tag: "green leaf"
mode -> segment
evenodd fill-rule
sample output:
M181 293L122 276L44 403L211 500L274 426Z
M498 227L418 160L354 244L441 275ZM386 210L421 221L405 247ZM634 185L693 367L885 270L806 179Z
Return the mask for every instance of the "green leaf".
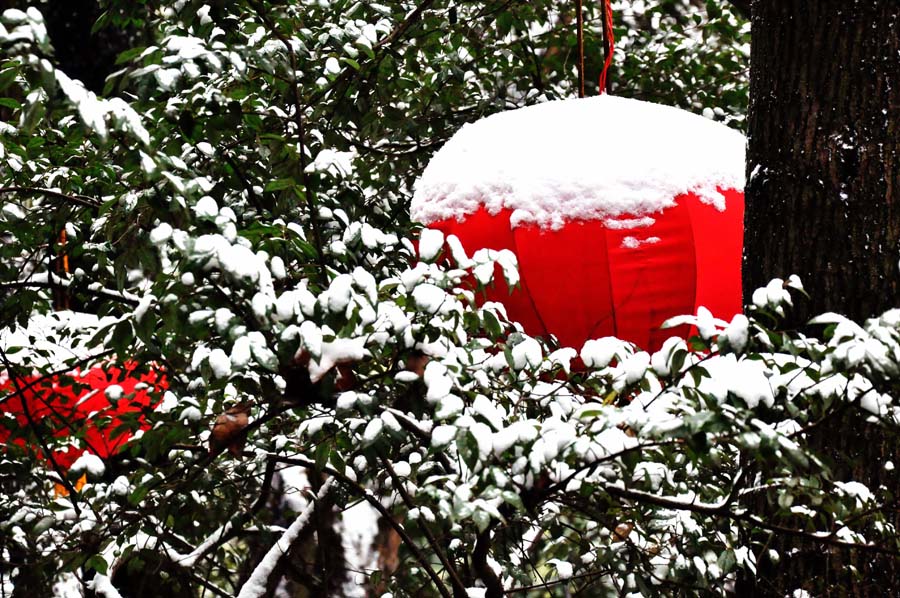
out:
M150 489L148 485L138 485L132 492L128 497L128 502L134 506L138 506L144 498L148 493Z
M102 575L106 575L108 568L108 564L106 560L100 555L93 555L85 562L84 567L88 569L91 569Z
M341 57L340 61L350 66L354 69L358 71L361 67L357 61L351 58L347 57Z
M291 178L285 178L283 179L278 179L271 181L267 183L264 189L265 192L273 192L291 188L296 186L296 182Z
M131 48L119 54L116 60L115 64L120 65L124 63L131 62L135 58L142 54L146 48L139 46L134 48Z
M371 46L367 44L357 44L357 48L361 51L371 60L375 60L375 53Z
M520 511L524 511L525 509L524 505L518 493L509 490L505 490L501 492L501 497L506 503L511 505Z
M499 321L495 315L490 310L485 310L483 313L484 326L486 331L491 339L496 339L500 337L502 333L502 329Z
M717 560L717 564L723 573L728 573L734 568L737 562L734 550L728 549L721 553Z
M490 514L485 511L481 509L476 509L472 515L472 518L477 527L479 532L483 532L487 529L490 524L491 520Z
M101 14L92 26L90 33L92 35L96 34L102 29L108 25L111 20L111 14L108 9Z
M316 448L315 455L315 470L321 472L326 466L329 460L331 452L331 447L327 442L323 442Z
M468 430L457 436L457 445L460 456L470 469L474 469L478 462L479 454L477 443L474 437Z
M6 90L15 80L17 73L17 69L12 68L8 68L0 71L0 91Z

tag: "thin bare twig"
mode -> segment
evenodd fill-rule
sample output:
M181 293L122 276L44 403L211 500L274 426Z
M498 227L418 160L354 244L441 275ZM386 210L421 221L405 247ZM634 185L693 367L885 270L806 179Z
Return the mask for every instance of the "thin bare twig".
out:
M450 577L455 594L462 596L466 596L465 585L461 580L455 566L444 552L434 536L425 524L420 526L427 540L444 567ZM415 507L411 497L404 487L402 481L396 473L390 463L384 456L380 456L380 459L391 479L394 487L399 493L406 507L411 510Z
M81 195L72 195L49 189L37 187L13 186L7 187L0 187L0 194L12 193L16 193L32 195L41 195L52 198L68 201L84 207L97 208L101 205L100 201L90 197Z

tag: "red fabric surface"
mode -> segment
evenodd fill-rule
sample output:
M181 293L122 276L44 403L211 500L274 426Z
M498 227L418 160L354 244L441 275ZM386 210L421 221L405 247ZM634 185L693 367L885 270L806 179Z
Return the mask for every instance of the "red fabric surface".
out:
M716 316L730 320L733 315L742 312L742 287L741 260L743 241L744 193L732 190L723 191L726 199L726 211L720 212L713 206L694 201L686 203L691 213L691 221L694 232L694 242L697 253L697 293L694 311L701 305L705 306ZM718 230L728 234L708 234Z
M571 224L557 231L545 231L535 226L522 226L515 229L516 253L519 260L520 275L526 282L535 306L548 331L556 336L563 345L577 346L583 338L607 336L615 334L613 298L610 292L612 287L604 228L600 222L580 222ZM509 309L511 319L515 319L516 311ZM526 325L526 331L532 334L540 334L529 330Z
M511 229L508 209L493 216L482 208L462 221L453 219L431 223L431 227L457 236L470 255L479 248L510 249L518 256L522 287L510 293L498 272L498 283L487 291L484 299L503 302L511 319L521 322L530 335L554 334L562 345L580 348L587 339L614 335L648 350L657 350L670 335L688 336L692 331L686 326L664 330L658 328L668 317L696 313L697 306L704 305L717 317L728 320L741 311L741 256L743 237L743 192L727 190L725 211L703 203L694 193L677 196L675 206L652 215L653 225L637 228L617 228L598 221L571 222L558 231L543 230L530 224Z
M76 371L42 380L36 376L24 376L17 378L18 388L28 387L21 395L17 395L17 385L8 377L0 385L0 414L5 415L0 421L0 443L7 443L11 437L10 415L16 419L15 427L22 431L11 440L20 446L27 446L40 451L39 441L29 428L25 406L45 437L67 438L79 433L83 433L83 440L73 442L67 449L54 451L54 460L66 469L86 450L102 458L106 458L118 451L132 436L131 430L115 431L125 420L121 416L155 406L160 392L167 388L165 377L153 370L143 373L136 372L137 364L125 364L123 369L109 364L95 367L83 373ZM106 389L115 383L123 388L122 397L117 401L110 401L105 394ZM141 414L137 419L139 429L149 428Z
M668 318L682 314L693 313L695 288L695 253L689 213L683 200L676 205L653 217L655 221L652 226L633 229L613 229L608 232L610 262L609 267L614 274L613 295L615 299L616 336L649 350L655 350L672 335L688 336L689 327L662 330L658 327ZM640 244L636 247L627 247L628 240L637 240Z

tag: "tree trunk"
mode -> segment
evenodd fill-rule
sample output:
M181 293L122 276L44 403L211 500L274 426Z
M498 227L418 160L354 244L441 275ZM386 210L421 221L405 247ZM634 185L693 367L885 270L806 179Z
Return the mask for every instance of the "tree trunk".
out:
M838 311L859 320L898 305L900 218L900 5L896 0L757 0L753 3L750 112L744 278L746 296L773 277L799 274L812 298L803 316L829 310Z
M752 9L751 90L745 228L744 280L745 300L771 278L799 274L812 300L796 308L791 322L801 325L814 314L834 310L860 321L899 304L900 204L900 3L896 0L753 0ZM801 587L816 595L883 596L900 592L900 571L895 560L870 554L834 550L786 539L772 543L782 557L778 563L767 560L762 550L758 580L744 580L741 594L785 596ZM858 479L877 492L880 483L896 494L897 478L872 465L891 457L897 463L898 444L873 426L861 426L862 416L851 416L835 422L809 443L830 461L835 479Z

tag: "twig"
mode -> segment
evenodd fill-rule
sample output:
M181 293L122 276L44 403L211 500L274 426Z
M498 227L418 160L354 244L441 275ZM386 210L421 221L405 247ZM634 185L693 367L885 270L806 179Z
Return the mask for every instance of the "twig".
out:
M101 202L93 198L81 195L71 195L49 189L36 187L10 186L8 187L0 187L0 194L13 193L19 193L33 195L42 195L56 199L60 199L68 201L84 207L96 208L100 207Z
M442 549L437 540L425 524L420 526L426 538L438 557L450 577L454 592L460 596L466 596L465 584L463 584L455 567ZM406 507L411 510L415 507L411 497L404 487L402 481L396 473L390 463L384 456L380 456L381 461L389 475L395 488L399 493Z

